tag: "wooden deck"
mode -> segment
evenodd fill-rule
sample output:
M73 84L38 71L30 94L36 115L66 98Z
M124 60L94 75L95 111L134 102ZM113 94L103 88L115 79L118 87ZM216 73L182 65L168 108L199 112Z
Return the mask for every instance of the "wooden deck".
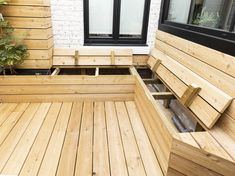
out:
M153 176L163 175L159 165L135 104L133 101L119 101L117 102L85 102L43 103L10 103L0 104L0 174L31 176L37 175L48 176L58 175L65 176L75 175L82 176L96 175L105 176L111 175L116 176L146 176L144 175Z

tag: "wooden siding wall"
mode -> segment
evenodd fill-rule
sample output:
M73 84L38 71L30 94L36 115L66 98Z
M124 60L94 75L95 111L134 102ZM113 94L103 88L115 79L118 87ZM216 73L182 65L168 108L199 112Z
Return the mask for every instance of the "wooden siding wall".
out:
M41 102L64 101L105 101L130 100L134 100L135 76L127 76L64 76L19 76L15 77L9 76L4 76L0 77L0 102Z
M235 165L234 166L235 156L235 88L235 57L225 54L203 46L164 32L157 31L156 48L159 52L162 52L165 58L172 60L172 63L177 63L181 68L185 68L183 73L186 74L185 70L187 69L195 75L190 79L196 81L195 77L201 77L201 80L206 81L232 98L233 100L229 107L225 111L221 111L221 117L212 127L205 132L199 133L189 133L185 135L181 135L181 139L174 138L172 144L171 152L169 162L168 175L171 175L175 171L179 172L175 175L234 175ZM171 75L176 75L177 79L185 83L186 78L190 76L188 73L185 77L181 77L175 73L176 68ZM204 100L208 99L209 95L208 93L208 97L203 97ZM163 58L163 64L167 65ZM213 89L208 89L212 92L213 92ZM202 109L206 107L205 106L201 106ZM214 95L219 96L215 92ZM217 104L220 100L218 98Z
M18 37L22 37L25 39L24 42L28 47L29 57L25 60L23 64L18 66L20 68L38 68L43 69L50 68L52 64L53 44L54 43L53 38L51 17L50 4L49 0L43 1L45 0L11 0L8 5L1 8L1 12L6 20L9 20L10 24L15 28L15 35Z

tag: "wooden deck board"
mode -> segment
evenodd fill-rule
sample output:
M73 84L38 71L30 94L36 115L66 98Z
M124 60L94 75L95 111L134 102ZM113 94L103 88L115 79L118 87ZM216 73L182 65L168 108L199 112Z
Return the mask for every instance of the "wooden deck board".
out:
M64 144L62 154L61 152L61 157L57 173L58 176L73 175L74 171L75 164L76 160L77 148L79 138L80 130L80 126L82 113L83 103L79 102L77 102L73 104L73 106L69 123L68 127Z
M22 176L30 176L35 175L37 174L42 161L48 144L55 125L61 108L62 103L53 103L51 106L43 125L38 134L25 162L21 171L19 175Z
M126 156L127 166L129 173L130 176L134 176L139 174L144 176L145 174L146 176L145 170L139 151L131 125L129 119L125 104L123 103L125 102L116 102L115 104L116 106L117 114L121 132L122 140L123 142L124 152Z
M12 103L8 104L8 103L4 104L1 104L0 109L1 114L0 115L0 126L1 126L3 122L4 124L4 122L15 108L17 105L18 104Z
M0 164L0 171L1 169L1 172L5 165L15 148L15 147L19 141L25 131L27 127L30 123L34 116L40 104L31 104L26 110L20 119L12 130L8 136L0 146L0 157L1 155Z
M92 175L101 176L105 175L120 176L118 175L127 176L131 175L140 176L161 176L162 172L152 148L135 104L133 101L107 102L84 102L42 103L1 104L0 109L0 113L6 109L11 113L7 113L9 118L2 125L0 129L7 134L0 146L0 152L1 156L0 163L0 174L27 176L46 175L50 176L57 175L64 175L69 176L76 175L83 176Z
M72 105L72 103L63 103L57 122L50 141L47 148L43 161L42 161L40 169L38 175L40 176L51 175L55 175L57 170L57 168L59 161L61 152L63 145L67 127L70 116L71 109Z
M8 160L2 172L3 173L9 174L9 173L13 175L18 175L25 160L37 134L40 129L41 125L42 125L47 113L49 109L51 104L49 103L43 103L39 108L30 124L27 128L25 132L17 145L11 156Z

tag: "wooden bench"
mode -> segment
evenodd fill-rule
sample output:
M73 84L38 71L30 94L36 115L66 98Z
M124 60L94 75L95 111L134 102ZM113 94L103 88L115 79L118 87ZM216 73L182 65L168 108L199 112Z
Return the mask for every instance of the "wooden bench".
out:
M225 54L183 39L161 31L157 32L156 46L151 53L150 57L147 64L149 67L177 98L193 115L200 124L204 127L205 131L188 133L179 133L157 105L153 97L140 77L137 80L135 94L135 100L138 107L150 139L154 148L162 169L165 175L235 175L235 75L235 58ZM132 67L132 73L138 76L135 69Z
M134 66L130 66L130 71L132 75L120 76L62 76L58 75L52 76L0 76L0 98L3 103L16 102L56 102L61 101L65 102L78 101L135 101L139 114L152 146L157 159L156 165L158 168L158 172L168 176L175 175L234 175L235 169L235 105L234 101L235 93L234 89L235 83L233 72L229 67L234 67L232 57L174 36L159 31L157 35L156 47L152 52L147 64L153 72L167 87L173 95L191 112L200 124L204 127L205 131L188 133L180 133L172 123L172 119L165 114L163 108L156 101L154 97L158 95L150 92ZM223 56L224 60L221 59L221 66L226 59L230 64L227 70L222 66L217 68L217 67L206 62L208 60L201 61L205 53L210 57ZM78 62L86 63L85 55L78 51L73 50L70 57L71 63L75 62L78 57ZM106 58L105 63L111 65L113 56L109 49L106 55L101 57ZM189 52L195 48L199 48L195 55ZM97 60L96 64L102 64L103 59ZM176 51L170 54L171 49ZM161 170L158 166L158 161L161 168ZM160 47L164 45L166 49ZM114 60L115 64L119 61ZM87 53L89 56L93 53Z
M98 49L84 48L81 48L77 49L54 49L53 64L55 66L69 66L67 65L73 66L71 65L77 66L81 65L83 66L106 65L110 65L121 66L125 65L130 66L128 65L133 65L133 53L131 49L101 49L103 48Z

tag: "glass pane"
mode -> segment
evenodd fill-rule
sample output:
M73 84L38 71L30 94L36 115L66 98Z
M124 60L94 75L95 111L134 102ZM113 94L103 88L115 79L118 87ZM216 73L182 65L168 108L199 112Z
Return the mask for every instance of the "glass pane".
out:
M191 5L191 0L171 0L170 3L169 7L168 20L175 22L183 23L187 23L188 21L189 14Z
M101 37L110 37L112 36L113 18L113 5L114 1L112 0L89 0L89 32L90 36Z
M229 31L230 27L232 23L232 19L234 14L235 8L235 0L171 0L170 3L168 16L168 20L170 21L182 23L186 24L190 24L199 26L211 28L222 29L228 31Z
M144 12L145 0L122 0L121 2L121 6L120 25L120 36L123 37L141 37L142 32L142 28Z

